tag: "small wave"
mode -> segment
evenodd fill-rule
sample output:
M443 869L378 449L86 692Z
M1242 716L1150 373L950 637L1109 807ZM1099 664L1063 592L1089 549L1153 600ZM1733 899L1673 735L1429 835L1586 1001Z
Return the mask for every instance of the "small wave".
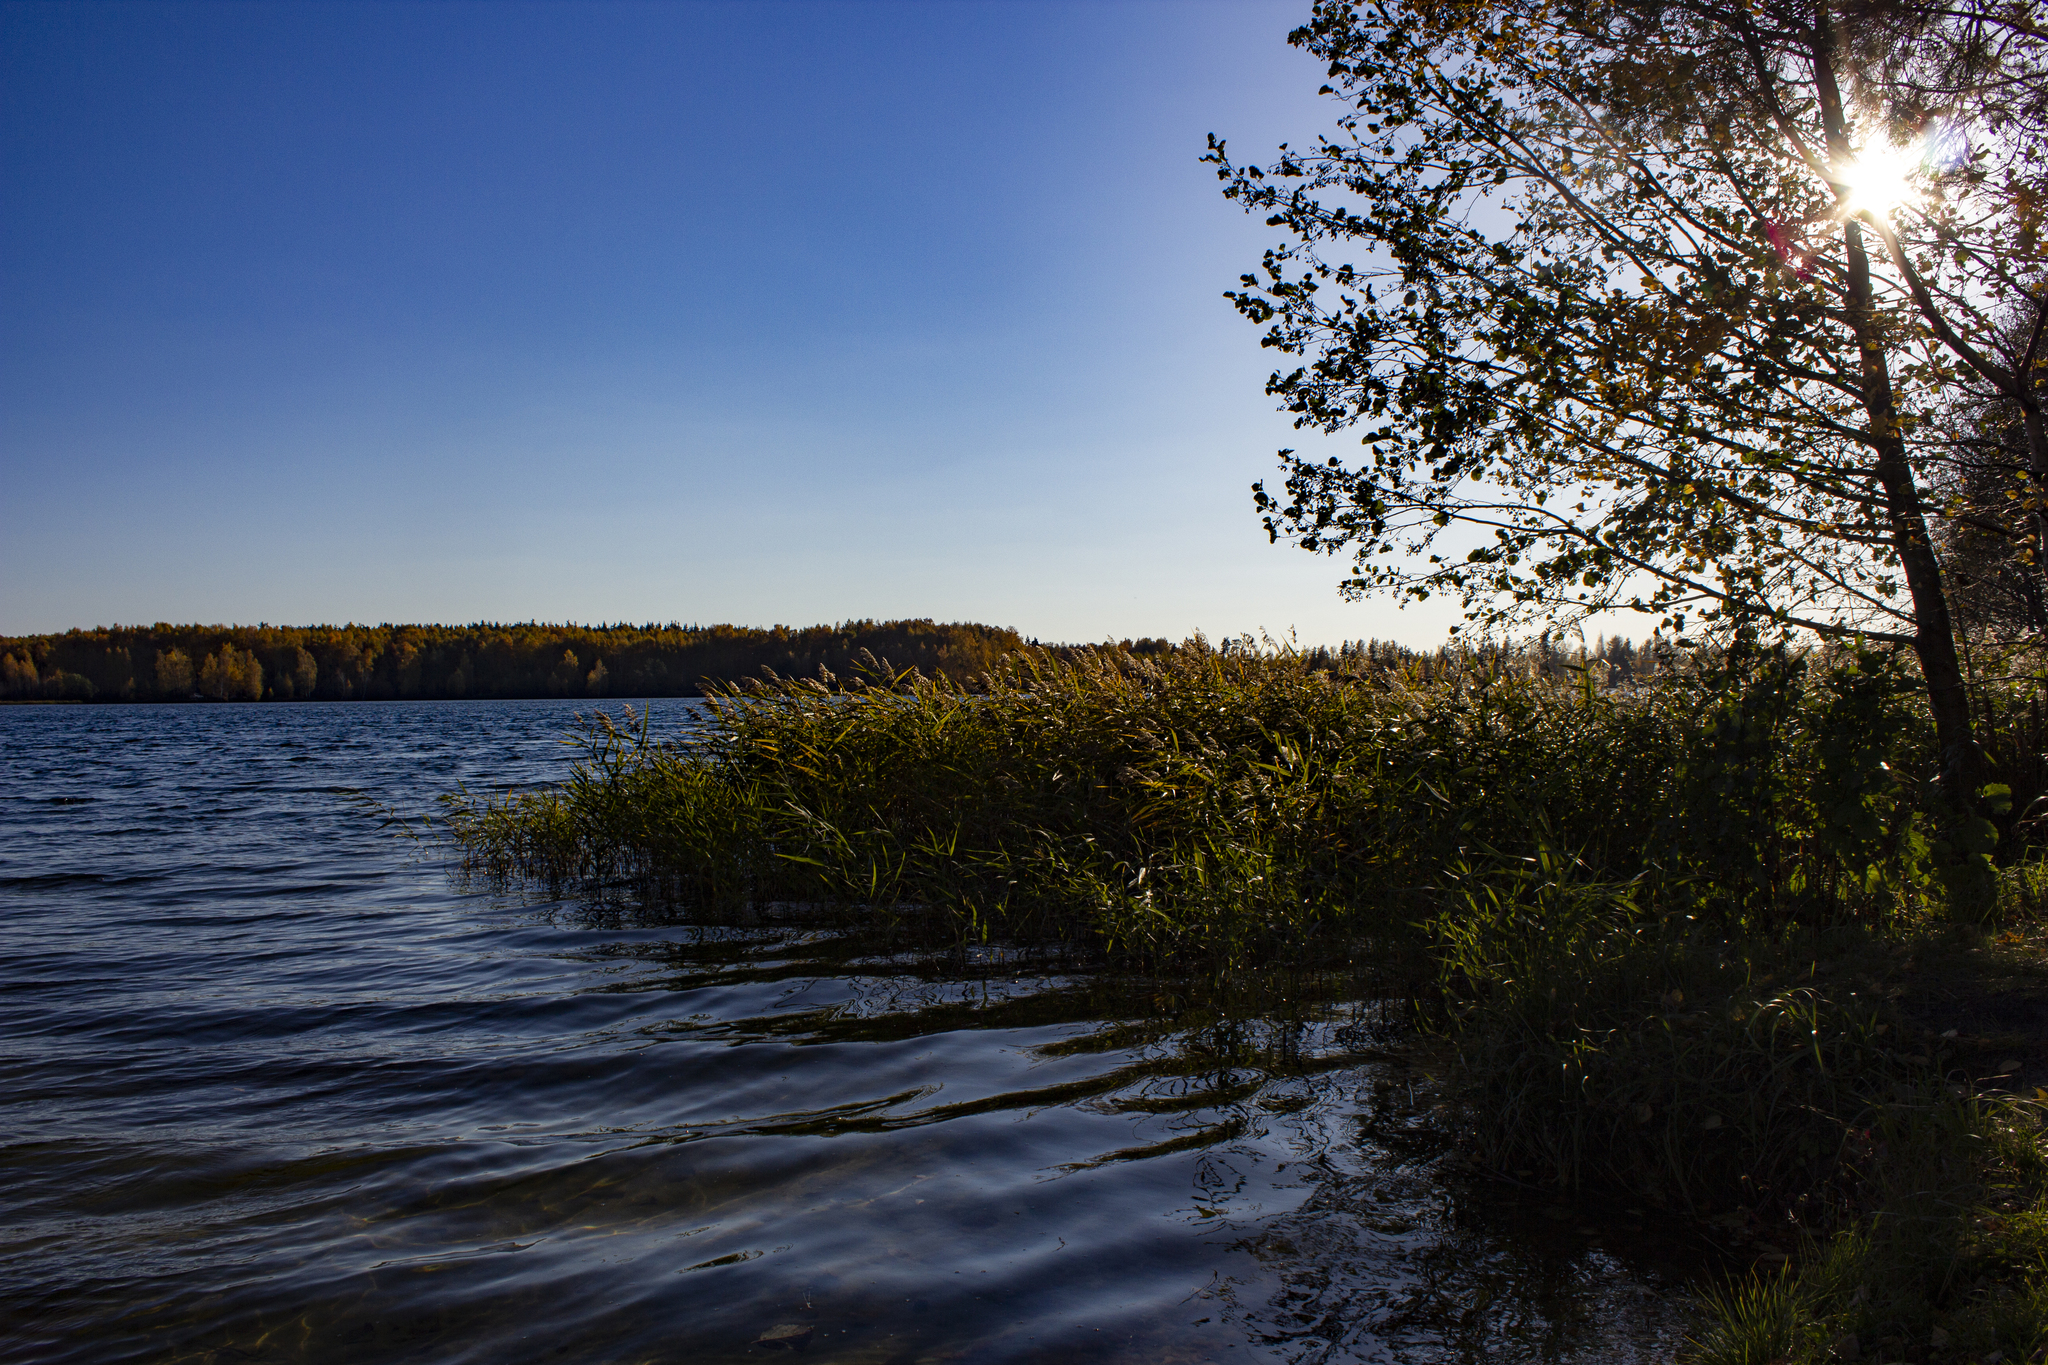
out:
M0 875L0 891L19 891L28 892L73 890L90 887L103 888L120 888L144 886L169 880L170 873L149 871L132 871L123 873L54 872L10 876Z

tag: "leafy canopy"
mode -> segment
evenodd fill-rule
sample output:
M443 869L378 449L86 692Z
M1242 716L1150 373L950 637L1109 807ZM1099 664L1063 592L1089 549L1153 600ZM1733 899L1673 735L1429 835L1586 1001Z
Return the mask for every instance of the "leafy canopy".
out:
M1212 135L1209 156L1230 197L1288 234L1229 297L1294 364L1267 382L1302 428L1359 431L1365 454L1352 463L1283 451L1284 493L1254 487L1270 535L1355 559L1347 594L1387 589L1407 600L1449 593L1488 625L1626 607L1684 628L1688 614L1910 639L1917 607L1901 576L1901 548L1926 542L1919 492L1956 447L1942 419L1963 388L2013 386L2035 357L2011 355L2012 312L2033 303L2042 275L2043 38L2018 4L1828 6L1797 0L1670 4L1323 0L1291 40L1327 61L1327 92L1344 103L1336 131L1265 166L1236 164Z

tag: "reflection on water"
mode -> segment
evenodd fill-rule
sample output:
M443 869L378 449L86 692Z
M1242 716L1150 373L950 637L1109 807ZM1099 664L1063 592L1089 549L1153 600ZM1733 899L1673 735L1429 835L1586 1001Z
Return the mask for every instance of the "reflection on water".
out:
M1663 1359L1676 1336L1672 1274L1613 1225L1444 1183L1378 1004L1342 981L1270 983L1254 1007L1000 954L935 964L789 915L714 926L471 895L376 825L355 792L408 804L455 785L538 782L560 771L569 707L544 702L0 709L0 926L0 1357L15 1361L759 1361L792 1344L827 1362L1049 1361L1243 1362ZM656 702L656 729L690 713Z

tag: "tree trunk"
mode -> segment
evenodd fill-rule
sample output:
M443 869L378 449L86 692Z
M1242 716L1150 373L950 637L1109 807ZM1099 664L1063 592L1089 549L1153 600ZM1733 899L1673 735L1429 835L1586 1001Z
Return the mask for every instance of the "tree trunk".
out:
M1928 534L1924 509L1898 426L1885 352L1875 337L1868 262L1858 221L1845 222L1850 285L1850 311L1861 355L1864 404L1877 457L1875 472L1882 493L1891 535L1913 605L1914 642L1935 723L1940 754L1940 780L1951 800L1966 808L1973 807L1982 769L1942 574Z
M2035 532L2034 559L2031 569L2037 586L2036 607L2036 629L2048 628L2048 619L2042 619L2048 605L2048 435L2038 399L2034 394L2034 375L2030 364L2016 368L2015 378L2021 391L2017 396L2021 407L2023 431L2027 442L2031 478L2027 481L2031 515Z
M1882 494L1888 528L1913 607L1914 642L1936 727L1940 783L1952 803L1973 811L1984 763L1974 738L1970 707L1940 566L1928 535L1924 507L1900 430L1884 345L1877 323L1869 263L1860 220L1851 215L1843 223L1848 272L1847 310L1859 350L1862 398L1876 460L1874 472ZM1835 42L1831 18L1825 0L1816 10L1814 65L1816 91L1827 136L1829 159L1836 165L1847 165L1854 157L1833 64Z

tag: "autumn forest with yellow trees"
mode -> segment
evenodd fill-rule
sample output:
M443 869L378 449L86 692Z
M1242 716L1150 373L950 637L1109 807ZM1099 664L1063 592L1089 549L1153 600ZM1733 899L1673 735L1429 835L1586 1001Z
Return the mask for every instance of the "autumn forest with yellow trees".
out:
M717 683L773 674L803 676L855 670L865 651L898 667L956 679L973 677L1025 643L1014 630L968 623L865 620L803 628L665 624L587 626L543 624L276 626L111 626L24 637L0 637L0 699L78 701L249 701L692 696Z

